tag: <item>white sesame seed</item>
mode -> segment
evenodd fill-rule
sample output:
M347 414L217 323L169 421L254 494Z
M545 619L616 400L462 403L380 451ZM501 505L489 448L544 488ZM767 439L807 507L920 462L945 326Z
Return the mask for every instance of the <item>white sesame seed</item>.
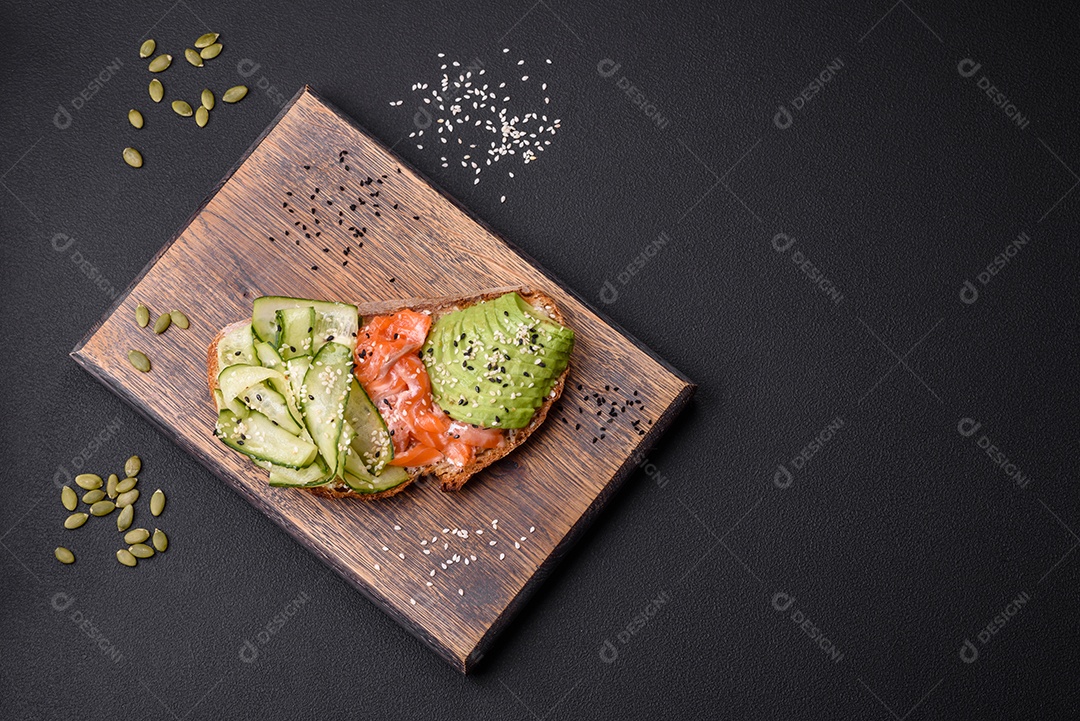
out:
M495 546L497 542L498 541L493 540L489 542L489 546Z
M374 565L374 570L379 571L381 570L381 568L379 564L377 563L375 564Z
M434 577L436 573L436 571L437 570L433 569L429 572L429 576Z
M395 531L400 531L401 529L400 525L395 525L394 528Z
M503 560L505 558L505 554L504 553L500 553L499 556L499 560Z
M404 560L405 557L403 553L399 553L397 554L400 559Z
M464 594L463 589L459 588L458 590L459 596L463 596Z
M514 544L516 549L520 549L520 547L521 547L519 542L515 542L515 544Z
M416 605L416 602L414 598L410 598L410 601L411 605Z

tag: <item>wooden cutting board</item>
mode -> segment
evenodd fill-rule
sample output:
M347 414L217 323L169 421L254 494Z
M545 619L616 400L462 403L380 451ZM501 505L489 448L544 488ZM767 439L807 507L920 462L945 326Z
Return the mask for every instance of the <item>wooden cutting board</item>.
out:
M694 386L635 340L622 333L311 90L302 88L174 239L157 254L124 295L71 354L76 361L456 668L467 673L552 567L587 526L692 394ZM206 348L220 327L250 315L252 299L262 295L285 295L356 302L360 307L386 299L472 295L483 289L511 285L544 289L556 299L578 338L566 393L528 443L451 494L425 481L390 499L373 503L355 499L326 500L304 492L269 487L265 473L212 437L215 414L206 379ZM191 318L190 330L174 328L159 336L137 326L133 315L139 302L158 312L179 307ZM125 358L129 347L145 351L154 366L149 375L136 371Z

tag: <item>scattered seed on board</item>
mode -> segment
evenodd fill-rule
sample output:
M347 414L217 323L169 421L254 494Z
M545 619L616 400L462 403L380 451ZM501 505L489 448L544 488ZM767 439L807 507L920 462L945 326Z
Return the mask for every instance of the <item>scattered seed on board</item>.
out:
M140 328L144 328L149 324L149 311L148 307L142 304L139 304L136 309L135 315L136 321Z
M122 508L133 505L138 499L140 492L137 488L126 492L120 493L116 501L116 506Z
M223 101L227 103L234 103L238 102L244 98L248 91L248 87L241 85L234 86L225 91L222 97Z
M155 322L153 330L155 334L159 334L163 333L168 329L172 321L170 313L162 313Z
M134 168L140 168L143 164L143 157L139 151L131 147L128 147L123 150L123 159L128 165Z
M128 355L129 363L138 370L145 373L151 371L151 364L146 355L139 351L135 350L129 350Z
M196 67L203 67L203 60L199 52L190 48L184 50L185 55L185 59L192 65Z
M100 489L88 491L88 492L84 494L82 499L83 503L91 506L99 501L105 499L106 493Z
M124 535L124 542L130 545L144 542L151 536L148 530L144 528L137 528L129 531Z
M199 54L202 59L207 60L215 58L222 52L223 47L221 43L215 43L199 50Z
M148 65L148 71L156 73L161 72L168 68L172 61L172 56L167 54L163 54L154 58Z
M102 500L93 504L90 509L90 514L99 517L107 515L115 510L115 508L118 506L111 501L106 500Z
M75 483L81 488L85 490L95 490L101 487L103 484L101 477L95 474L80 474L75 477Z
M167 550L168 544L168 539L165 533L159 529L155 528L152 539L153 546L157 552L163 552Z
M130 545L128 551L137 558L144 559L153 556L155 552L153 548L143 543L135 543L137 544Z
M64 547L57 547L54 552L54 554L57 560L64 564L72 564L75 560L73 553L68 549Z
M215 100L214 94L208 89L204 89L201 94L201 105L208 110L212 110L214 108Z
M156 48L156 41L153 39L146 39L140 47L139 54L140 58L146 58L153 54Z
M119 549L116 553L117 560L122 564L129 567L134 567L137 563L136 557L126 549Z
M64 527L69 530L81 527L88 519L88 514L84 513L73 513L67 517L64 523Z
M164 89L162 83L157 79L153 79L149 85L149 93L152 99L155 103L159 102L163 99Z
M209 46L216 42L219 35L218 33L206 33L201 36L194 42L194 46L201 49Z
M178 310L171 310L170 315L172 324L182 329L188 329L190 325L189 319L187 317L184 313ZM128 474L132 476L136 474Z
M125 461L124 467L125 473L128 478L126 480L137 476L141 470L141 458L137 455L133 455Z
M195 119L197 126L201 128L207 125L209 117L209 113L206 107L200 106L195 112Z
M144 118L140 111L136 109L130 109L128 115L128 120L133 127L140 129L144 127Z
M150 505L152 515L156 517L161 515L164 509L166 501L165 495L161 489L156 489L151 498Z
M119 481L117 474L110 474L106 483L106 492L109 498L113 499L117 497L118 493L117 488Z
M74 490L67 486L63 486L61 493L61 497L62 503L66 510L70 511L74 511L78 503L78 497Z
M130 505L123 508L117 519L117 527L118 531L123 532L129 528L133 520L134 506Z
M130 491L134 488L138 481L138 477L129 476L118 483L115 490L120 494Z
M173 110L179 115L183 117L189 117L193 115L193 110L190 105L190 104L183 100L174 100L171 104Z

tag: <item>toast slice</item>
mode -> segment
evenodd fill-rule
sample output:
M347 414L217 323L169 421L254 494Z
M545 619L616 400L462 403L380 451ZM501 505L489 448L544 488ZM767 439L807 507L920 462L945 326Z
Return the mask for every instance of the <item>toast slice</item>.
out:
M472 463L460 467L447 460L424 466L406 469L410 477L406 482L385 491L367 494L354 491L338 479L326 485L302 489L322 496L335 498L356 497L368 500L376 500L396 495L422 476L431 475L438 480L443 491L458 491L472 476L504 457L523 444L544 421L550 408L562 394L570 369L569 363L556 382L548 396L534 414L528 425L518 429L508 429L505 442L496 448L478 450ZM429 312L434 320L444 315L515 291L527 302L543 314L565 326L565 321L554 300L544 292L513 286L491 289L472 296L431 299L416 299L359 304L358 308L361 319L376 315L384 315L407 309L419 312ZM212 395L217 386L217 378L220 372L217 354L218 343L229 332L247 321L242 321L225 326L209 344L207 353L208 385Z

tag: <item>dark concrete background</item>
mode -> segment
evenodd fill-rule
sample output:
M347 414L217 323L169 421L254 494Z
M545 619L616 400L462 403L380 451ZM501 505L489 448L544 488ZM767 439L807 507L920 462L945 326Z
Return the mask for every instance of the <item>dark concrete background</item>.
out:
M1078 608L1077 287L1077 15L1069 4L1016 7L892 0L832 5L656 3L627 11L596 2L361 3L163 1L146 3L4 2L2 12L0 199L1 336L6 340L3 501L0 505L0 715L5 718L200 717L527 718L1076 718ZM66 355L303 83L311 85L700 385L696 400L602 517L470 678L458 675L75 366ZM508 176L442 166L435 146L415 147L411 83L436 78L439 51L516 83L515 57L549 83L550 111L563 125L540 160ZM54 475L117 469L133 451L145 458L145 480L170 492L168 555L130 572L115 564L111 521L66 533ZM147 73L135 50L147 33L177 57L163 81L184 94L246 82L253 92L201 130L146 100ZM197 74L178 51L209 28L221 32L226 52ZM137 172L120 163L120 150L137 140L148 162ZM128 107L142 107L149 123L137 134L125 121ZM61 542L80 556L70 568L51 558ZM655 252L635 273L620 276L650 244ZM239 658L247 641L259 648L254 663Z

